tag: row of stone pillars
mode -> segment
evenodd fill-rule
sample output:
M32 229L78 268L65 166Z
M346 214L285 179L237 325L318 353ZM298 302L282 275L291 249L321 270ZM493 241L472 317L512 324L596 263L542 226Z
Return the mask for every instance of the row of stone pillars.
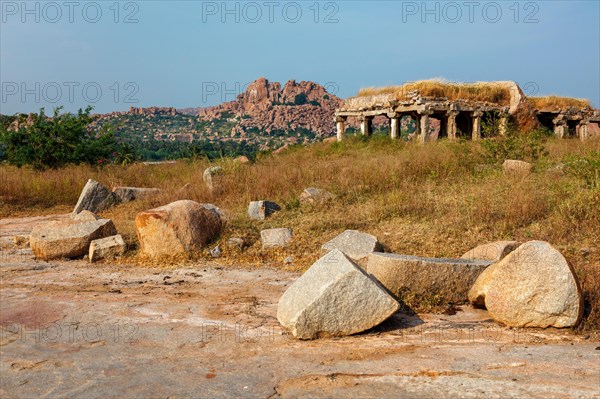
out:
M390 134L391 138L395 139L399 137L400 125L400 119L405 115L410 115L416 120L416 136L418 141L424 143L427 139L427 130L429 126L429 117L435 113L430 110L425 110L414 113L408 114L403 114L395 112L386 114L390 121ZM455 140L457 135L457 124L456 119L459 113L456 109L445 112L445 129L447 135L450 140ZM471 130L473 140L479 140L481 137L481 118L483 115L483 111L470 111L471 121L472 125ZM372 134L372 124L373 116L359 116L361 134L369 136ZM341 141L345 138L346 116L336 116L337 140ZM500 117L500 134L504 135L506 132L508 116L503 113Z
M554 133L556 137L560 138L564 138L569 136L568 120L565 115L560 114L552 120L554 127ZM588 130L589 120L583 119L578 122L575 128L575 135L579 137L583 141L587 139L589 134Z

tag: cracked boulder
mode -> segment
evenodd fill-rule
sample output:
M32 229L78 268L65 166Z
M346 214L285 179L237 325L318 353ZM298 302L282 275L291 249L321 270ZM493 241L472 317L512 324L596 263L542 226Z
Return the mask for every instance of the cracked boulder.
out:
M288 288L279 301L277 315L278 321L296 337L302 339L312 339L331 336L344 336L359 333L376 326L394 314L399 308L399 303L375 280L368 275L339 250L333 250L319 260Z
M469 293L469 301L476 306L485 306L494 320L513 327L572 327L580 322L583 311L583 301L578 280L571 266L559 251L546 242L540 241L531 241L523 244L500 261L489 267L477 280Z
M30 237L30 245L36 259L46 260L62 258L71 258L80 257L88 253L90 243L94 240L118 234L112 221L108 219L100 219L81 222L73 221L56 221L36 226L32 231Z

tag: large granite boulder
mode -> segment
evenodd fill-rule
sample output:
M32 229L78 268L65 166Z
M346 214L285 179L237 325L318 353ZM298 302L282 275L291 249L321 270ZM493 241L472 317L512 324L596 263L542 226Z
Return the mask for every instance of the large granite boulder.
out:
M80 257L87 254L90 244L94 240L118 234L112 221L108 219L100 219L80 222L76 221L56 221L43 224L34 227L30 235L30 245L34 254L37 259L46 260L62 258L71 258Z
M335 249L339 249L348 257L355 261L360 261L364 259L373 252L378 252L384 249L375 236L355 230L346 230L322 246L322 250L327 252Z
M89 179L83 189L76 205L73 210L73 214L79 214L82 210L87 210L91 212L96 213L106 210L113 206L119 202L118 197L106 187L96 181Z
M286 247L292 240L293 234L291 229L287 228L276 228L272 229L261 230L261 236L262 248L265 249L281 247Z
M375 281L349 259L340 250L334 250L319 260L286 290L278 304L277 317L280 323L296 337L302 339L311 339L327 336L343 336L362 332L379 324L395 313L399 308L399 303L392 297Z
M461 256L461 259L480 260L486 260L496 262L502 259L511 252L515 250L522 243L515 241L499 241L480 245L472 249Z
M126 250L126 245L121 235L115 235L91 241L89 249L89 261L94 262L103 259L113 259L123 255Z
M161 190L157 188L151 188L129 187L114 187L113 192L119 200L121 202L127 202L135 200L141 198L160 194Z
M152 257L172 256L182 254L187 254L193 251L199 250L216 238L220 233L222 225L221 219L216 211L207 208L202 204L189 200L180 200L166 205L139 213L136 217L136 230L142 252Z
M393 294L409 303L423 300L429 302L433 301L448 304L459 304L467 301L468 292L478 277L491 263L490 261L440 258L430 258L374 252L369 255L366 270Z
M469 301L477 306L485 306L492 318L509 326L518 327L569 327L577 325L581 319L583 311L583 301L578 280L571 266L559 251L546 242L540 241L531 241L523 244L500 261L491 266L479 277L469 293Z
M276 203L271 201L253 201L249 203L248 211L248 215L250 219L259 220L264 220L271 215L276 212L282 208Z

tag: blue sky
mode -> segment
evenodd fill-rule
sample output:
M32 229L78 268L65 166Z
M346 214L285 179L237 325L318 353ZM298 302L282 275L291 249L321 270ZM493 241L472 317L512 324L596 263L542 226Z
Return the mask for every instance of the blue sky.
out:
M390 1L241 1L103 1L89 2L5 1L0 2L1 17L0 48L1 113L27 112L63 105L70 112L91 103L97 112L125 110L132 106L196 107L213 105L232 98L249 82L261 76L284 83L289 79L316 81L341 97L353 96L361 87L400 84L407 81L438 77L456 81L515 80L530 94L556 94L590 99L597 108L600 104L600 1L464 1L452 2Z

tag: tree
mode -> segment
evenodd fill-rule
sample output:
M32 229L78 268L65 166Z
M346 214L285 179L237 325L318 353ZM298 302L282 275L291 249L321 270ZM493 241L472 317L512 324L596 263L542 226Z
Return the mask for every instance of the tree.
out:
M62 107L55 108L53 117L46 116L43 107L38 114L33 113L28 116L21 115L16 118L16 126L0 125L0 143L3 147L4 157L9 163L20 167L24 165L31 165L37 170L62 167L68 164L78 164L83 163L96 164L110 159L118 150L116 141L113 132L103 129L95 133L90 127L92 120L91 114L92 107L88 106L84 111L80 109L76 115L69 113L61 113Z

